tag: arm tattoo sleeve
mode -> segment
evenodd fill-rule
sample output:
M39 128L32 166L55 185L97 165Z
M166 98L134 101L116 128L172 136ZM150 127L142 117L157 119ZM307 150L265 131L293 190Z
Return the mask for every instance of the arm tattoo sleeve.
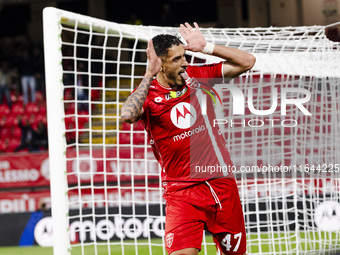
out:
M149 90L149 88L153 79L152 77L144 77L140 84L133 94L130 95L124 104L121 110L121 117L123 121L127 122L132 123L138 120L140 117L142 113L142 108Z

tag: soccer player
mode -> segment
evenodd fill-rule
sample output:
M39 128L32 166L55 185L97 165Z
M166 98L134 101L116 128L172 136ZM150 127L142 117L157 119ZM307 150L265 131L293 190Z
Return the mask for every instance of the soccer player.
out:
M149 61L146 73L142 81L125 102L121 110L121 119L126 122L133 123L140 120L145 128L155 156L162 168L162 179L166 204L165 240L167 252L172 255L183 254L196 254L200 251L204 228L212 233L214 241L222 254L246 254L246 240L243 214L235 179L230 171L218 173L214 171L208 172L202 170L211 167L231 167L232 163L224 138L218 127L214 125L213 102L211 98L206 96L204 102L204 91L209 92L209 85L199 83L200 78L233 78L252 68L255 62L254 56L238 49L207 43L200 30L198 25L194 22L194 29L190 24L186 23L180 25L179 31L188 44L184 46L177 36L162 34L156 36L148 42L147 55ZM219 63L199 66L189 66L185 56L185 50L213 55L226 60Z

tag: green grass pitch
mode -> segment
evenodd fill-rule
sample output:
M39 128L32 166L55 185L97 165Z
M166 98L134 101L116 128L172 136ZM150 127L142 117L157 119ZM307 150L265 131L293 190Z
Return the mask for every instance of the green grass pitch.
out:
M248 242L248 254L254 254L262 252L268 254L275 252L279 254L285 254L289 255L298 254L318 254L319 250L323 254L328 254L323 252L331 247L334 252L332 254L340 254L340 247L339 233L311 232L307 233L299 233L300 240L299 247L300 253L294 252L297 248L296 243L296 237L294 233L286 234L261 234L261 238L259 241L256 235L251 234L247 236ZM148 245L148 240L138 240L138 244L137 246L131 241L124 242L124 255L133 255L138 253L140 255L163 254L163 246L161 245L162 239L151 239L152 246L151 251ZM74 255L91 255L96 254L101 255L122 255L122 245L118 243L110 245L110 254L108 252L108 248L106 243L99 243L95 246L89 243L82 248L80 247L73 247L71 254ZM53 251L52 248L48 248L36 246L29 247L0 247L0 255L53 255ZM216 255L216 248L212 245L208 245L206 252L203 250L198 254L207 255ZM211 236L206 236L206 243L212 243L212 240ZM273 247L267 244L273 239L275 239L275 244ZM334 251L334 247L339 248L339 253Z

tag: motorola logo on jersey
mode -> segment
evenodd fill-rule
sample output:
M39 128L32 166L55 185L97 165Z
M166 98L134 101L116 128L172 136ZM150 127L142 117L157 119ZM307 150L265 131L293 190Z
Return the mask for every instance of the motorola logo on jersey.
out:
M197 116L196 111L193 106L192 107L189 103L183 102L181 102L174 106L171 111L170 115L172 123L177 127L181 129L185 129L189 128L195 123L196 119Z

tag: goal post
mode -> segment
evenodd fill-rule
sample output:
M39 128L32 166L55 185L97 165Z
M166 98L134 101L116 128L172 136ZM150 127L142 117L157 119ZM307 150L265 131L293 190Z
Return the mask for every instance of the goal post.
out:
M50 173L51 205L53 219L52 223L54 238L54 247L53 245L54 254L70 254L70 245L68 229L69 225L68 216L69 207L68 206L68 198L67 193L68 187L66 175L67 170L66 163L65 123L64 122L64 108L62 102L63 98L62 69L62 55L60 50L61 40L61 33L58 21L60 17L56 11L52 8L46 8L43 13L44 23L43 31L44 33L44 41L50 41L44 45L45 62L47 63L45 66L46 88L46 100L49 106L47 107L48 125L48 132Z
M139 123L129 125L120 121L120 109L131 92L141 81L147 66L146 49L147 41L157 34L164 33L177 34L178 29L173 27L143 26L120 24L48 7L44 11L44 41L51 186L52 219L54 239L54 254L63 255L76 254L166 254L164 233L165 205L162 195L161 171L154 157L145 131ZM233 162L243 208L247 235L248 254L333 254L340 251L340 177L340 45L327 39L324 26L269 28L200 28L207 41L217 44L242 49L255 55L257 60L254 69L220 86L214 86L223 103L216 106L216 122L223 132ZM187 60L192 65L217 62L219 58L199 53L186 52ZM205 231L202 248L202 254L216 254L211 235Z

